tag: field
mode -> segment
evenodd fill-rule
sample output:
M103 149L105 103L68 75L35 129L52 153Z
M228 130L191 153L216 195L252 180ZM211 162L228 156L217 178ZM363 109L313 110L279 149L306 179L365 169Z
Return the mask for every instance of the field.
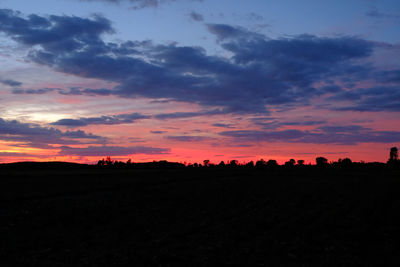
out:
M387 266L400 264L400 174L398 170L319 170L315 169L299 170L213 169L143 170L83 169L76 168L60 170L28 170L20 169L0 170L0 266L240 266L244 264L248 266Z

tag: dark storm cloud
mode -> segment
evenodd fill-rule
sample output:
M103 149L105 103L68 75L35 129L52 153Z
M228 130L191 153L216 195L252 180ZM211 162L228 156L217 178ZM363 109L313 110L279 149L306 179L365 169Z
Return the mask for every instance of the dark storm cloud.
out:
M0 79L0 83L8 86L17 87L21 86L22 84L21 82L10 79Z
M203 15L200 14L194 11L191 11L189 14L189 16L192 20L197 21L204 21L204 19Z
M55 122L51 123L52 125L69 126L74 127L92 125L100 124L111 125L130 123L136 122L138 120L150 118L150 116L148 116L138 113L131 113L129 114L123 114L107 116L94 117L74 119L61 119Z
M219 133L223 136L230 137L239 142L285 142L302 143L325 144L348 145L355 145L359 143L391 143L400 141L400 132L394 131L376 131L356 125L351 125L349 126L326 126L315 129L311 131L291 130L283 130L279 131L269 130L262 131L256 130L226 131Z
M341 95L345 90L337 85L320 87L314 86L328 80L338 80L345 84L352 84L378 76L371 65L364 62L380 44L354 37L319 37L311 35L301 35L277 39L270 39L260 34L254 33L242 28L221 24L206 24L208 31L215 35L220 46L231 54L231 58L209 55L200 47L178 46L174 43L167 45L158 45L148 41L141 42L133 41L124 42L119 44L102 42L101 34L113 32L110 22L101 16L96 16L88 19L75 17L61 16L42 17L35 15L25 17L16 12L8 10L0 10L0 31L22 44L37 45L28 55L31 60L37 63L49 66L58 71L83 77L101 79L117 83L114 89L77 89L63 94L115 95L129 98L141 97L188 102L208 107L219 107L226 113L257 113L268 114L270 106L301 105L309 104L309 100L313 97L328 94ZM397 80L396 74L387 73L384 77L388 80ZM387 105L383 104L380 108L393 110L392 104Z
M59 155L64 155L87 156L125 156L135 154L146 154L150 155L159 154L166 154L170 152L170 149L166 148L160 148L141 146L124 147L116 146L90 146L86 148L75 148L67 146L62 146Z
M79 144L88 143L82 140L88 140L92 143L104 143L106 138L79 130L73 131L66 131L64 132L54 128L50 128L28 123L22 123L15 120L5 120L0 118L0 140L26 143L32 147L47 148L51 148L51 144Z

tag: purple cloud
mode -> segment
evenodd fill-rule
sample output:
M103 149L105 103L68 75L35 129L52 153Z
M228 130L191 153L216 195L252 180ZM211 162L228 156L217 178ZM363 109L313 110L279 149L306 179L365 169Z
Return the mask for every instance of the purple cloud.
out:
M194 11L191 11L189 14L189 16L192 20L197 21L204 21L204 19L203 15L200 14Z
M143 119L147 119L151 117L149 116L138 113L131 113L129 114L123 114L107 116L94 117L74 119L61 119L55 122L51 123L52 125L69 126L73 127L82 126L101 124L108 125L122 124L129 123L133 123L137 121Z
M170 152L170 149L166 148L158 148L142 146L132 146L128 147L112 146L90 146L86 148L75 148L67 146L62 146L59 155L64 155L87 156L125 156L135 154L146 154L150 155L159 154L166 154Z
M249 142L251 143L256 142L285 142L302 143L325 144L350 145L355 145L359 143L391 143L400 141L400 132L396 131L376 131L356 125L351 125L349 126L326 126L317 128L312 131L290 130L264 130L266 131L252 130L226 131L220 133L220 135L232 138L238 142L244 143Z
M179 46L175 44L165 45L154 44L150 41L130 41L118 43L104 43L102 35L114 32L111 23L106 18L99 16L84 18L64 16L40 16L36 15L24 16L16 11L0 9L0 31L21 44L35 45L28 54L29 59L39 64L48 66L58 71L83 77L101 79L119 84L114 88L99 90L80 89L69 92L79 94L90 94L115 95L126 98L145 97L152 99L163 99L193 103L222 110L226 113L239 113L268 114L270 106L292 106L309 104L311 98L328 94L338 96L357 90L344 90L341 86L335 85L319 87L314 85L335 79L345 84L352 84L373 78L377 80L384 75L366 61L377 47L384 49L390 45L376 43L359 38L346 36L334 37L321 37L310 35L300 35L275 39L240 28L222 24L206 24L207 28L211 34L215 35L220 46L232 55L231 58L209 55L200 47ZM361 109L368 109L368 103L381 102L379 110L392 110L398 107L398 100L388 97L389 93L385 91L384 95L370 95L363 101L355 104ZM397 80L396 74L386 74L387 79ZM330 101L342 101L332 97Z
M199 142L209 140L213 140L213 138L204 136L193 136L183 135L181 136L166 136L165 138L170 140L182 142Z
M64 132L54 128L49 128L29 123L22 123L15 120L5 120L0 118L0 140L8 141L21 142L33 147L44 148L52 148L52 145L57 144L84 144L88 142L93 143L101 144L105 142L106 138L79 130L73 131L66 131Z

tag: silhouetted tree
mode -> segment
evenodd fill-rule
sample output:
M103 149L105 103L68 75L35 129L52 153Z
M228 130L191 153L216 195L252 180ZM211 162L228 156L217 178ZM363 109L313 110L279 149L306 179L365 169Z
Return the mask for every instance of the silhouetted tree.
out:
M222 161L217 165L220 167L225 167L225 163L226 162Z
M264 168L267 164L265 160L263 159L261 159L257 161L255 166L257 167L255 168Z
M341 165L345 167L348 167L352 165L352 160L349 158L343 158L345 159L341 160Z
M203 161L204 167L208 167L209 165L210 160L205 160Z
M324 166L328 165L328 160L326 158L322 157L317 157L316 160L316 165L319 166Z
M290 161L285 162L285 166L287 167L291 167L294 166L294 165L296 161L293 159L288 160Z
M259 160L257 160L256 164L256 168L262 168L266 166L267 166L267 162L265 160L261 159Z
M238 166L238 161L236 160L231 160L229 164L230 167L234 167Z
M104 166L105 164L105 162L104 157L103 159L98 161L97 165L100 166Z
M278 164L276 160L275 160L269 159L271 160L268 160L267 164L266 162L267 167L273 168L278 166Z
M113 165L113 161L112 161L110 156L107 156L105 161L105 165L108 166L112 166Z
M397 147L392 147L390 150L390 156L389 161L393 162L398 160L398 151Z
M297 163L299 165L304 165L304 160L298 160Z
M253 168L254 166L254 162L253 161L250 161L244 165L249 168Z

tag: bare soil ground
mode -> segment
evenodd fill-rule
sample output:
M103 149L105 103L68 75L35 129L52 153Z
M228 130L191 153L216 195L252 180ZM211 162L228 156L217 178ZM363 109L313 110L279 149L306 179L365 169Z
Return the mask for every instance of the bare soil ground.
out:
M171 170L125 170L76 169L72 170L0 170L0 265L5 266L239 266L400 266L400 172L391 170L371 171L294 171L193 169Z

